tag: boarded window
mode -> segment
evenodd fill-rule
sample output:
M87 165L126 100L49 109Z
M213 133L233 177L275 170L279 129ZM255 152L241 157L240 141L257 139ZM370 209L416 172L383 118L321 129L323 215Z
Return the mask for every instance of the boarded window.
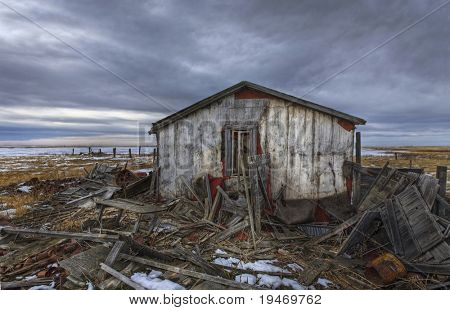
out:
M245 170L247 171L248 163L248 156L256 154L256 128L240 129L226 128L224 131L224 161L225 167L224 171L226 176L231 176L244 175L240 165L240 159L242 159L244 163Z

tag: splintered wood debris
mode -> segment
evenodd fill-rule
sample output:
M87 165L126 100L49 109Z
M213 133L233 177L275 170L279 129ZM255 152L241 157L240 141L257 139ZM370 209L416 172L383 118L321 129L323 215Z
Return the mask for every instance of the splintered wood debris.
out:
M354 212L345 218L335 218L325 223L286 224L274 215L274 208L284 205L282 193L278 193L272 202L266 190L268 157L256 156L249 159L249 175L240 177L241 193L229 192L222 185L212 184L208 176L204 176L200 182L204 187L200 193L195 185L184 177L179 178L190 195L165 202L158 193L157 172L141 179L123 167L98 165L83 178L70 181L70 186L55 194L52 199L36 205L24 216L4 221L0 229L0 273L2 289L201 289L206 286L220 289L359 289L394 288L398 289L427 288L438 289L447 287L450 273L450 221L434 212L436 208L449 208L446 199L438 194L439 187L435 178L424 174L393 169L387 165L377 172L352 163L350 169L362 175L362 181L370 180L357 206L353 206Z

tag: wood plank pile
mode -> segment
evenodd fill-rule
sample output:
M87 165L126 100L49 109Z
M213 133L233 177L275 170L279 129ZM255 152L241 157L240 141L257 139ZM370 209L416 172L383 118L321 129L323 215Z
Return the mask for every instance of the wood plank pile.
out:
M367 247L368 243L375 247L396 255L408 271L424 274L438 274L444 276L450 276L450 247L448 243L450 227L449 221L436 215L433 211L437 204L441 203L444 199L438 195L439 186L436 179L430 175L413 173L407 173L391 168L386 165L380 172L378 176L358 206L358 214L350 221L354 226L349 235L341 246L338 255L355 253L355 248L363 246ZM343 230L339 227L334 230L334 234ZM323 237L320 241L326 240Z
M435 179L426 175L395 170L386 165L375 177L372 171L373 182L357 207L357 214L343 222L295 224L287 225L268 212L283 193L277 193L272 202L265 190L268 179L268 156L249 157L249 174L238 179L243 190L238 193L228 192L223 185L213 185L208 176L192 181L180 176L179 181L190 195L164 202L158 194L157 175L152 173L147 177L130 176L125 167L112 167L97 165L83 178L75 181L48 201L34 207L30 212L0 227L0 278L2 289L26 289L33 287L72 289L291 289L314 289L445 288L442 284L448 282L450 255L448 243L450 222L432 212L437 203L444 203L437 193L437 184Z

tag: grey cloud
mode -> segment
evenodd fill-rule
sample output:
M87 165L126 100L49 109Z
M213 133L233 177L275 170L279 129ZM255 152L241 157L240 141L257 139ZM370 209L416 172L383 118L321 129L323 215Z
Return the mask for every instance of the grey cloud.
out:
M391 36L412 23L443 1L427 1L330 1L149 1L40 1L30 0L19 3L4 1L79 49L170 108L158 105L72 51L37 28L0 5L0 107L43 106L129 110L150 114L173 112L242 80L248 80L299 96ZM450 18L450 4L345 72L308 95L307 99L368 119L368 124L363 130L369 144L390 144L394 135L409 137L408 144L450 143L444 139L450 124L449 84ZM90 132L106 134L129 133L129 129L121 126L121 120L115 120L113 126L106 120L99 121L97 127L88 120L80 118L77 126L68 125L64 134L86 135ZM50 128L36 124L32 137L49 137L53 134ZM5 140L14 124L13 120L0 128L0 140ZM53 136L60 137L56 129Z

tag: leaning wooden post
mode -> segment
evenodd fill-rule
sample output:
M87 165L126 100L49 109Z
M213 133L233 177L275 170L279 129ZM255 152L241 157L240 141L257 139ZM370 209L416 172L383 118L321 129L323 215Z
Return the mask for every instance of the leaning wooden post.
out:
M255 226L254 221L254 213L253 208L251 203L251 199L247 182L246 178L245 169L244 163L242 158L239 158L240 164L243 174L243 181L248 211L248 214L250 222L251 236L253 241L254 249L256 249Z
M356 163L360 165L361 165L361 134L360 132L356 132Z
M129 150L129 158L132 158L132 152L130 147Z
M353 205L355 206L359 203L361 194L360 185L361 187L361 175L359 171L354 171L354 179L353 200ZM361 166L361 161L362 163L361 156L361 134L360 132L356 132L356 146L355 144L356 150L356 163Z
M445 198L446 196L447 176L447 166L437 166L436 175L436 177L439 181L439 191L438 193L441 197Z
M114 147L113 150L113 158L117 157L116 156L116 147Z

